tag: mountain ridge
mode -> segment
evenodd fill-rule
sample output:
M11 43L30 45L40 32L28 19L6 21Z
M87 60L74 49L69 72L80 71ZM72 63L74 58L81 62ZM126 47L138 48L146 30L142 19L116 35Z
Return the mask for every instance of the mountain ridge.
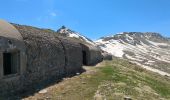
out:
M104 51L109 53L113 55L114 56L130 60L132 62L149 69L150 70L157 72L161 74L170 76L170 41L168 38L164 37L158 33L149 32L145 33L139 32L123 32L123 33L110 36L104 37L96 41L95 41L98 46L99 47ZM161 72L158 71L163 71Z

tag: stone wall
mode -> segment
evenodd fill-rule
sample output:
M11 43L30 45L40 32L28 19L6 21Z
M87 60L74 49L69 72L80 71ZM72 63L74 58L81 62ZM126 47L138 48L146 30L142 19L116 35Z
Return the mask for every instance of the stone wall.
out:
M98 48L87 44L81 44L83 43L79 44L82 46L82 52L83 50L86 54L86 58L85 56L86 60L86 64L84 64L88 66L89 64L89 66L94 65L95 65L103 60L103 56L101 54L100 48L99 50Z
M102 57L100 51L101 50L94 49L89 46L85 45L83 46L79 43L72 40L68 38L63 37L59 37L55 32L51 31L44 31L43 29L27 26L13 24L18 31L20 32L21 36L24 39L20 40L16 40L12 38L0 38L1 48L0 48L2 52L4 48L9 48L14 47L19 50L21 54L20 61L21 62L19 71L16 75L12 75L7 77L3 77L2 74L4 73L0 73L0 90L1 94L0 95L18 91L23 90L33 89L38 86L42 85L47 84L54 80L58 80L64 77L76 74L77 73L81 73L83 70L82 66L83 64L83 51L84 49L87 53L87 59L86 59L88 63L87 65L92 65L96 64L101 61L102 61ZM8 41L13 41L11 42L15 45L10 45L8 47L6 42L12 43ZM0 58L2 58L2 53L0 53ZM0 59L1 63L3 59ZM1 71L3 70L2 68Z
M81 71L82 71L82 67L79 66L82 66L82 49L79 43L74 42L66 38L61 38L60 36L60 39L63 45L65 53L65 58L66 58L65 60L66 64L65 62L66 70L66 74L68 75L77 73Z
M1 44L0 53L0 93L3 94L8 93L9 91L13 92L15 90L19 90L23 88L23 81L20 80L24 79L24 74L26 71L26 52L25 54L26 49L24 44L22 40L17 40L17 39L2 37L1 35L0 40L0 46ZM23 66L18 68L17 69L17 73L15 73L12 75L6 75L4 74L3 59L3 53L14 53L17 52L19 53L20 57L20 64L16 66ZM18 52L19 50L21 52Z
M48 32L38 28L28 26L24 26L16 25L15 26L19 31L23 37L26 47L26 52L28 61L27 62L27 67L25 75L25 79L29 80L24 84L27 87L31 87L43 81L46 83L47 82L53 80L57 80L70 75L82 72L82 56L81 47L78 43L74 42L73 41L63 37L59 37L54 33L48 31Z
M103 60L112 60L113 58L112 59L112 54L106 53L108 52L103 51L102 53L103 57Z
M26 52L28 61L27 62L27 66L25 76L26 74L26 79L29 81L25 82L25 84L27 87L35 85L42 81L46 80L47 82L51 80L52 79L59 79L65 76L66 72L65 74L65 53L63 49L63 45L62 45L60 40L56 39L52 33L47 33L37 28L22 26L16 25L16 27L20 32L23 37L26 47Z
M23 88L24 84L23 85L24 74L26 71L26 48L21 35L12 25L4 21L1 21L0 19L0 95L1 95L5 94L9 92L13 92L19 90ZM17 53L17 54L19 57L16 58L20 58L20 63L15 63L15 64L11 62L6 62L4 59L4 55L8 53L9 55L10 53L10 57L8 57L8 59L13 60L11 56L12 55ZM11 65L11 66L15 65L15 72L12 72L12 67L11 68L8 74L6 74L6 68L4 67L5 63L10 63ZM9 69L8 67L7 69ZM21 66L23 67L20 67Z
M89 65L95 65L102 61L103 60L103 56L102 56L100 51L95 49L91 49L89 50L90 52Z

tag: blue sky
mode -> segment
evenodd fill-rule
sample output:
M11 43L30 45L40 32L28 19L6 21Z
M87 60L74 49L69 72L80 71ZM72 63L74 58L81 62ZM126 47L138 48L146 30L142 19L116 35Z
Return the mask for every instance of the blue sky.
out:
M61 26L64 25L94 40L99 38L103 36L112 35L119 32L156 32L160 32L162 35L170 37L170 0L1 0L0 7L0 18L4 19L10 22L27 25L30 25L42 28L48 28L56 30Z

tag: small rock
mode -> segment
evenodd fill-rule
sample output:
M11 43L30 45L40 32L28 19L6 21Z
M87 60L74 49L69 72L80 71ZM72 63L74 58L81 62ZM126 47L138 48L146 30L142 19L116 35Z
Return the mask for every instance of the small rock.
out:
M62 94L66 94L66 92L62 92Z
M131 97L124 97L124 100L132 100Z
M75 73L78 75L80 75L80 73Z
M63 78L63 80L69 80L67 78Z
M46 99L50 99L50 97L46 97Z
M160 100L166 100L164 98L160 98Z
M97 93L96 95L95 93L94 100L106 100L106 99L105 95L100 94Z
M44 94L48 92L46 91L48 90L44 89L38 92L41 94Z
M94 100L103 100L103 99L102 95L98 94L97 93L94 97Z
M82 84L86 84L86 82L82 82Z

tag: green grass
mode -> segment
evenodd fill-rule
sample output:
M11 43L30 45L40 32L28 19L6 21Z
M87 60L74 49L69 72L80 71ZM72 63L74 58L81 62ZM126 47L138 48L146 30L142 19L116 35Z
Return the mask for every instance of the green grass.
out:
M124 93L126 95L130 95L135 98L138 97L138 92L140 91L135 91L134 88L138 87L142 89L141 86L141 85L150 87L153 90L151 91L147 91L152 93L149 94L153 95L154 94L158 94L160 98L165 98L170 99L170 80L166 79L166 77L162 76L159 75L151 72L149 72L142 68L125 60L115 59L111 62L105 62L105 63L104 67L100 67L99 70L100 71L103 73L101 77L102 77L102 80L111 81L111 83L124 83L127 85L119 88L119 92L122 93ZM144 98L142 95L141 98ZM138 85L141 84L140 86ZM159 98L154 98L157 99Z
M170 100L170 80L166 77L146 70L136 65L131 63L126 60L116 58L112 60L114 61L105 61L101 63L102 64L97 67L91 67L93 68L86 67L90 73L84 73L71 79L64 82L61 82L61 84L57 85L57 88L54 88L53 91L48 94L49 97L55 100L57 99L66 100L94 100L94 98L99 98L102 100L104 99L109 100L122 100L126 96L130 97L134 100L159 100L161 99Z
M161 80L155 79L151 77L145 77L145 80L144 81L151 87L156 91L158 92L156 93L158 93L164 97L166 97L170 98L170 85L167 83L162 82Z
M115 59L111 62L107 62L106 66L101 68L101 71L106 74L105 75L108 79L108 77L112 77L111 82L114 83L122 82L127 84L127 87L124 88L122 92L125 91L125 94L131 95L138 96L133 89L134 87L138 87L138 84L140 84L148 86L152 88L154 90L151 92L155 93L153 91L159 95L164 98L170 99L170 80L165 77L166 76L161 76L157 74L150 72L149 72L134 64L132 64L125 60ZM137 90L136 92L138 92Z

